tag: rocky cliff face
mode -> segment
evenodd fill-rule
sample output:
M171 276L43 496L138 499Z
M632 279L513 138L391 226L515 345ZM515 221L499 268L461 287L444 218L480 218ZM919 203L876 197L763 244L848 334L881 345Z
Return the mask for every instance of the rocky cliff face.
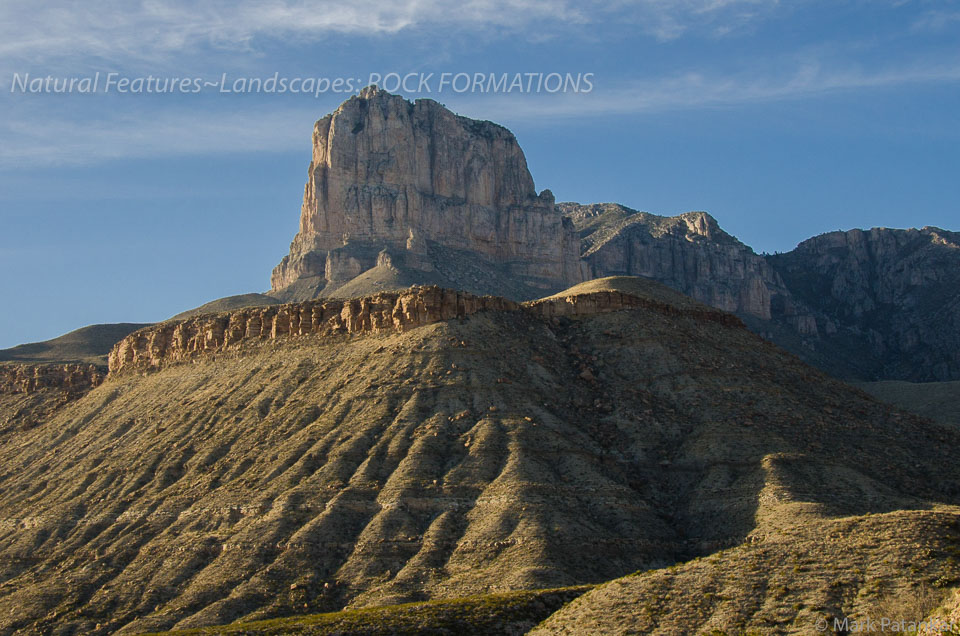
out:
M309 335L330 336L360 333L403 332L430 324L471 315L481 311L520 311L542 318L588 315L640 308L670 316L685 316L736 327L744 326L735 316L695 303L678 304L619 291L613 286L588 293L580 293L574 289L556 296L522 304L500 297L482 296L436 287L415 287L402 292L384 292L376 295L346 300L317 300L266 307L255 307L158 324L131 334L115 345L109 356L109 369L111 374L132 370L156 369L168 363L186 360L204 353L216 354L241 343Z
M904 230L878 228L829 233L804 241L793 252L766 257L797 299L816 310L813 338L808 338L807 347L825 354L842 349L851 371L847 374L870 379L895 379L921 381L960 379L960 234L930 227Z
M636 211L617 204L591 204L562 203L559 207L580 232L583 256L589 278L616 275L644 276L663 283L711 306L742 315L769 321L775 314L786 317L802 315L806 309L798 307L776 271L750 248L721 229L714 218L703 212L692 212L670 218Z
M787 255L761 256L719 227L715 219L701 211L666 217L639 212L616 204L556 204L550 191L536 192L521 149L512 133L496 124L459 117L432 100L409 101L370 87L315 124L313 150L298 232L289 254L273 271L271 297L287 302L330 296L348 298L424 284L522 300L538 298L582 281L613 275L643 276L661 282L706 304L739 315L750 328L815 365L846 379L960 380L958 272L957 235L936 229L851 231L815 237Z
M103 381L105 374L99 367L91 364L2 364L0 368L0 394L29 394L45 388L59 389L71 394L81 394L97 386Z
M109 368L111 375L125 370L157 368L166 362L180 361L202 353L214 353L245 341L266 340L312 334L324 336L363 332L404 331L428 324L472 314L482 310L515 310L519 306L512 301L496 297L480 297L467 293L431 287L416 287L404 292L385 292L374 296L345 300L312 301L265 307L253 307L225 313L200 316L177 322L164 323L135 332L115 345L109 356Z
M555 209L553 194L547 191L537 194L523 154L513 134L496 124L459 117L431 99L411 102L371 86L316 123L313 136L313 154L305 189L299 229L288 256L273 270L272 290L287 301L319 292L329 296L346 283L374 267L384 249L406 268L427 274L436 272L439 255L432 248L443 247L481 257L497 274L519 280L535 289L559 289L580 281L579 246L571 227Z

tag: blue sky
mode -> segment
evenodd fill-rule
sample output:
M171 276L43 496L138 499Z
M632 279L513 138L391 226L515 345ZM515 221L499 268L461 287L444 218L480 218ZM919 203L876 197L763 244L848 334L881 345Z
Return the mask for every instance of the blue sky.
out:
M156 321L220 296L268 289L270 269L279 261L296 231L314 121L336 107L348 94L224 94L213 88L194 93L58 94L17 90L14 77L85 78L95 73L166 78L279 77L369 78L371 73L435 73L476 73L592 73L593 91L576 93L422 93L465 115L498 121L517 133L538 188L551 188L560 200L613 201L661 215L704 209L756 251L786 251L808 236L837 229L934 225L960 231L960 2L948 0L644 0L628 1L504 0L353 2L258 0L203 3L121 0L81 3L6 0L0 7L0 287L5 303L0 318L0 347L49 338L95 322Z

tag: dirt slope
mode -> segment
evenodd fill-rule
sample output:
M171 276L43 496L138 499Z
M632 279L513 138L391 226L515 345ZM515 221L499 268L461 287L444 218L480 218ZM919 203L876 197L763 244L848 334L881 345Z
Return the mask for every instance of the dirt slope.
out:
M404 332L332 337L305 336L241 345L144 375L123 372L27 431L13 426L0 443L0 632L132 633L389 603L605 581L638 570L659 568L802 524L826 523L829 518L958 503L960 484L953 460L960 433L896 411L808 367L737 325L677 312L657 301L642 309L547 319L525 311L489 311ZM772 497L791 506L768 506Z

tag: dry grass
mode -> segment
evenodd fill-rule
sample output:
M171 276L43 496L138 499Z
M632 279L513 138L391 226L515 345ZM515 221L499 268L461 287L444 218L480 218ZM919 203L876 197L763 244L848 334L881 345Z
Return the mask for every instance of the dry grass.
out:
M596 582L689 560L753 538L757 542L719 556L724 579L701 593L766 599L760 570L832 529L829 519L958 503L960 491L953 459L960 433L896 412L811 369L743 329L636 309L573 320L543 320L521 313L486 313L398 334L254 343L149 374L114 377L78 401L57 407L28 431L13 425L0 444L0 631L138 632L274 618L300 614ZM913 543L937 552L940 512L934 518L897 517ZM861 532L863 549L841 542L836 548L880 563L886 525ZM782 569L770 590L821 569L803 559ZM796 613L789 598L776 610Z

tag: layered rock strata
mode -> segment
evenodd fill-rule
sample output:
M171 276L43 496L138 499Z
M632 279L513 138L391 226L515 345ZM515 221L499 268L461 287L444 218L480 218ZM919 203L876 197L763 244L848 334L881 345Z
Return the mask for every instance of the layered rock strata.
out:
M31 393L48 388L59 389L72 393L82 393L99 385L105 377L103 370L93 364L2 364L0 368L0 394Z
M204 315L177 322L164 323L135 332L115 345L109 356L109 372L115 373L131 368L142 369L155 368L166 362L186 359L200 353L220 351L243 341L267 340L311 334L325 336L364 332L405 331L420 326L467 315L483 310L516 310L519 306L515 302L497 297L481 297L467 293L431 287L416 287L403 292L386 292L372 296L347 300L317 300L266 307L255 307L213 315Z
M307 335L332 336L370 332L408 331L421 326L470 315L482 311L521 311L543 318L596 314L638 308L646 309L670 316L686 316L730 326L743 327L742 323L736 316L702 305L683 307L616 291L607 291L562 295L521 304L501 297L482 296L432 286L414 288L401 292L386 292L371 296L347 300L317 300L266 307L253 307L226 313L199 316L178 322L167 322L135 332L114 346L109 357L110 374L132 369L144 370L187 359L202 353L215 353L241 343Z
M537 289L563 288L580 281L579 243L571 226L557 211L551 191L537 192L518 141L509 130L493 123L458 116L434 101L422 98L413 103L370 86L315 124L313 135L313 155L304 194L299 230L289 253L273 271L272 290L279 293L302 280L316 281L311 288L328 294L376 265L379 253L385 248L406 254L403 261L414 270L434 271L428 248L432 244L473 253L504 269L503 275L521 279Z

